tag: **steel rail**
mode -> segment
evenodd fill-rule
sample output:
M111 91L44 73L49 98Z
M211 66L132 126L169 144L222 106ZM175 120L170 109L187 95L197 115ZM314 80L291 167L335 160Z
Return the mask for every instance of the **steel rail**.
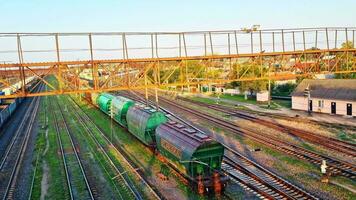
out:
M276 199L277 196L289 199L301 199L302 197L306 199L318 199L312 195L273 173L256 163L242 155L225 144L222 145L235 156L252 166L258 169L261 173L266 174L263 176L268 176L268 178L264 177L264 179L260 178L259 175L249 170L244 169L244 167L238 163L234 162L229 156L225 155L223 161L226 163L230 163L229 165L233 168L235 172L239 170L241 176L245 175L257 181L261 185L255 185L245 180L241 177L236 176L234 173L226 171L230 177L242 183L257 193L268 199ZM177 119L183 123L198 130L203 133L204 132L195 127L190 123L168 110L164 108L160 107L164 112ZM134 99L144 103L144 99L134 93L131 93L136 96ZM155 104L149 100L150 104L153 108ZM132 98L130 94L128 95Z
M54 121L56 133L58 143L60 148L60 152L62 156L63 165L65 173L66 180L67 182L67 186L69 191L70 199L73 200L74 198L70 181L67 165L65 155L63 148L62 142L60 138L60 132L58 122L57 115L53 112ZM54 108L53 104L54 103L50 101L49 105L51 105L53 109Z
M206 113L196 110L193 111L181 105L176 104L164 99L165 98L159 98L164 102L181 110L192 114L207 121L209 121L233 132L233 133L248 137L253 140L261 143L286 153L308 161L312 163L320 165L322 160L326 160L329 164L329 169L335 173L339 173L344 176L355 180L356 174L356 168L352 164L327 156L321 155L317 153L300 147L285 141L272 137L266 138L256 133L249 130L238 127L235 123L231 122L218 118Z
M230 116L234 116L264 125L264 126L268 127L290 134L300 137L311 142L316 143L329 148L350 156L355 157L356 155L356 144L354 144L329 137L325 136L321 136L311 132L291 127L287 126L281 124L256 117L235 109L220 105L216 105L199 102L185 98L179 97L180 100L188 102L197 105L210 108L210 109L221 112Z
M87 176L84 169L82 165L81 159L80 159L77 151L74 144L73 139L70 133L70 131L68 127L68 125L63 113L62 108L59 103L58 101L60 100L56 99L57 109L58 107L59 111L61 117L63 121L65 131L64 132L68 135L70 142L72 148L77 162L79 167L87 189L87 191L89 194L89 198L93 200L95 199L92 193L92 189L87 179ZM62 142L60 142L61 146L61 151L63 150L62 154L66 160L67 159L65 153L62 144L63 146ZM61 140L60 134L58 131L57 133L59 137L59 140ZM59 127L58 121L56 121L57 123L56 127L60 128ZM72 181L70 181L70 187L72 187ZM68 164L67 162L64 164ZM72 192L72 196L73 198L73 194Z
M39 106L40 98L37 97L37 98L32 101L33 102L35 102L34 105L31 102L32 107L33 107L34 113L29 112L33 115L31 115L24 119L24 122L28 120L29 117L29 121L26 128L25 126L19 127L21 129L25 128L26 129L22 132L25 134L20 145L20 147L18 153L16 157L14 166L12 167L11 174L2 199L4 200L7 199L11 199L13 198L13 194L15 191L16 184L18 177L18 175L20 172L22 162L27 149L28 143L31 133L34 122L36 118L37 111ZM6 157L7 158L9 157L9 153ZM3 169L4 164L1 168ZM13 149L13 147L10 148Z
M143 200L143 197L134 185L128 178L123 176L123 172L118 169L115 165L113 161L108 154L106 148L101 144L100 143L94 135L93 131L86 123L91 122L89 123L93 124L95 128L96 126L93 121L90 120L92 119L85 117L84 119L83 111L81 116L79 113L79 109L77 106L73 106L74 102L69 103L69 100L67 100L71 107L75 112L75 116L83 127L86 129L90 136L94 141L95 143L104 154L107 159L112 167L114 167L115 170L118 175L124 180L124 184L128 187L133 195L134 195L135 199L142 200ZM105 140L108 144L112 145L112 143L106 140L108 138L105 138ZM95 129L98 130L101 135L103 136L99 129ZM128 166L131 166L131 169L135 169L130 165ZM117 151L117 153L119 153L120 154L121 153ZM125 159L127 158L122 157ZM125 163L129 164L128 162Z
M0 170L2 170L3 167L7 158L8 158L8 155L12 149L16 141L21 133L24 133L21 131L26 123L26 119L30 117L31 111L30 111L33 106L33 105L35 101L33 100L32 100L24 116L23 115L23 120L21 122L18 126L18 128L15 133L15 135L12 139L9 145L8 145L4 155L2 157L0 166Z
M250 169L255 167L252 165L244 165L226 156L225 156L223 161L223 165L229 165L230 169L225 168L227 167L222 167L224 171L228 171L226 172L235 179L238 177L235 173L238 172L242 175L239 181L244 181L244 184L248 184L249 188L251 185L255 186L254 190L264 196L268 199L317 199L317 198L293 185L286 182L278 178L267 176L263 173L254 171ZM243 175L249 176L250 181L244 180Z
M111 144L112 147L117 153L122 154L120 150L114 145L104 133L95 123L88 115L88 114L84 112L77 102L70 97L75 106L79 109L82 114L83 115L80 115L84 120L85 121L89 122L94 125L94 127L101 135L107 142L107 143ZM132 170L141 180L149 189L154 196L158 199L164 199L159 193L159 192L154 189L153 188L151 184L139 173L138 172L128 159L129 158L123 157L125 162Z
M206 113L196 110L194 111L179 104L174 103L164 98L159 98L164 102L183 111L190 113L198 117L211 122L229 130L233 133L245 136L251 139L281 151L285 153L293 155L297 157L308 161L314 164L321 165L322 160L326 160L329 164L329 169L334 173L339 173L344 176L355 180L356 174L356 168L353 164L328 156L324 156L317 153L300 147L285 141L281 140L277 138L268 138L262 137L252 131L240 128L235 123L231 122L218 118Z
M299 199L302 197L300 196L311 199L317 199L314 196L288 181L272 172L267 169L259 164L249 159L241 154L235 150L225 145L225 147L235 158L230 157L231 156L225 155L223 159L228 160L235 165L239 165L239 167L249 171L249 173L254 173L255 176L258 176L258 173L262 174L261 173L268 178L267 183L272 185L276 189L274 190L279 190L284 189L284 193L290 197L288 198L294 198ZM247 168L249 167L241 164L236 161L235 159L236 158L240 159L241 162L253 167L257 169L256 171L260 171L258 172L254 172Z

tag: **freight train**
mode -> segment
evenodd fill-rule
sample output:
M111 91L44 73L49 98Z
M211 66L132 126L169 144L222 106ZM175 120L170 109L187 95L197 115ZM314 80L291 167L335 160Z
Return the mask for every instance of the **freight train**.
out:
M14 114L15 110L19 107L22 102L24 98L17 98L13 99L0 99L0 128L4 125L7 120ZM12 94L17 91L20 87L18 85L20 84L18 83L10 87L6 88L1 91L0 90L0 95L7 95ZM34 78L27 78L26 81L26 90L30 90L37 84L38 80Z
M124 97L120 96L116 96L106 93L97 94L93 93L91 96L91 100L99 109L125 128L141 142L151 148L171 166L186 178L191 186L198 191L199 194L210 193L221 193L224 189L229 178L221 172L221 165L224 154L224 147L219 143L208 136L196 130L181 123L174 121L168 119L165 114L161 112Z
M17 99L6 100L2 100L2 102L0 106L0 129L6 121L13 115L17 107L21 104L22 100L22 98L15 98Z

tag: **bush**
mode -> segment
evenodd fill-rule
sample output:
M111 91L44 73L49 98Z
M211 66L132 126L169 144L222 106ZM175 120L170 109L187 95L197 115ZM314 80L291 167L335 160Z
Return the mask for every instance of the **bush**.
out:
M272 95L275 96L288 96L293 92L297 85L298 84L290 83L285 83L287 84L279 85L275 86L273 90L272 91Z

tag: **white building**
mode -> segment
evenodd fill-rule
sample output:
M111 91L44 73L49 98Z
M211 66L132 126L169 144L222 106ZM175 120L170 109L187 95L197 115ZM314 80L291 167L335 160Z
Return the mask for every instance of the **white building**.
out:
M356 116L356 79L326 79L324 80L303 80L291 95L292 97L292 109L308 111L308 106L312 112L327 113L332 114L352 116ZM305 89L309 86L310 92L310 101L308 104L308 98L304 94Z
M256 101L261 102L268 102L269 98L269 92L267 91L261 91L257 93L256 96Z

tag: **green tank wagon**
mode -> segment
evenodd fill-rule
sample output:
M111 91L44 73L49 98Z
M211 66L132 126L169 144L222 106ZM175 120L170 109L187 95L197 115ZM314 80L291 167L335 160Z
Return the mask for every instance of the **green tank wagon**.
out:
M216 172L221 170L221 165L224 154L224 147L210 137L184 125L173 121L169 121L160 125L156 128L156 136L157 148L162 155L169 159L174 166L183 173L197 182L198 176L202 179L211 178L214 174Z
M114 120L115 120L121 125L125 127L127 127L127 123L126 119L127 113L130 107L134 105L134 102L131 100L127 98L119 96L116 96L111 102L111 110L113 114Z
M126 116L127 123L127 127L130 133L131 133L146 145L149 146L155 146L155 130L157 126L167 121L167 118L164 113L155 110L148 107L144 107L143 105L136 105L130 107L127 113L127 118Z
M107 93L102 93L97 97L96 102L96 103L101 110L110 116L111 116L111 104L112 100L116 97L112 95Z

